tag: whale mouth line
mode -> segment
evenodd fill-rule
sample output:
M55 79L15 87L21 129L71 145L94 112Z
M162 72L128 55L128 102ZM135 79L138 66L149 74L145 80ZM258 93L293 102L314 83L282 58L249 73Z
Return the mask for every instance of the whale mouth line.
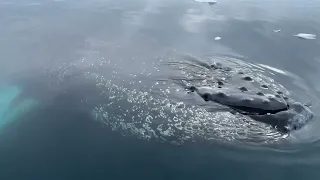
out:
M240 106L226 105L227 106L231 108L241 114L246 115L260 115L260 116L264 115L268 115L277 114L277 113L289 110L289 105L287 105L287 107L282 109L272 110L265 110L260 108L248 107L244 106Z
M239 106L222 103L218 101L213 101L215 102L222 105L226 106L234 110L243 115L260 115L260 116L264 115L268 115L277 114L277 113L289 110L289 104L287 104L285 108L273 110L268 110L259 108L244 106ZM204 94L202 98L206 101L210 101L209 100L207 92L206 94ZM193 88L192 90L194 90Z
M276 109L266 109L255 107L250 107L243 104L244 105L234 105L227 103L222 102L218 100L214 100L210 98L210 93L204 93L204 94L199 96L205 101L212 101L219 104L226 106L239 113L243 115L256 116L270 115L277 114L277 113L289 110L290 106L286 103L285 107ZM193 86L192 86L188 89L192 92L196 92L197 90L197 88Z

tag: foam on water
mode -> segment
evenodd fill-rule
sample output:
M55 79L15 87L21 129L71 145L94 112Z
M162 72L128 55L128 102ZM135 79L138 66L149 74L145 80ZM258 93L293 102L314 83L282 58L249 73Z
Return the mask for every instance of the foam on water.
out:
M286 139L289 135L280 133L266 124L257 122L245 116L234 114L228 109L222 107L218 104L211 104L211 106L203 106L199 100L186 92L183 86L178 85L175 81L167 80L164 86L161 81L154 80L154 85L148 88L143 88L138 86L131 88L126 86L125 80L121 80L123 85L116 80L100 74L96 72L86 72L86 78L87 80L96 82L97 86L101 91L101 98L106 100L104 104L97 104L93 111L95 118L100 121L113 130L127 136L135 136L147 140L157 140L165 142L170 142L174 144L182 144L189 141L196 142L215 142L219 141L230 142L239 142L265 144L276 143ZM218 79L225 79L229 78L240 70L249 74L258 82L269 85L272 90L281 90L284 94L288 93L281 85L279 86L270 78L261 74L261 69L257 70L261 75L255 75L252 66L240 61L235 61L238 63L227 62L230 66L237 70L236 72L226 71L219 71L215 74L206 69L205 65L189 56L181 62L169 63L170 67L175 67L181 74L180 79L187 84L191 82L200 85L211 84ZM135 82L131 81L130 84L138 84L142 79L136 78ZM244 63L249 68L245 68L240 63ZM168 63L164 68L169 68ZM175 59L170 56L169 60ZM185 60L189 58L192 62Z
M263 143L267 143L279 141L283 136L275 131L271 128L261 123L256 123L244 117L239 117L227 111L223 111L209 112L204 108L193 106L189 106L181 102L176 103L166 99L160 99L154 98L149 92L142 92L136 89L132 90L119 86L115 85L110 81L96 74L92 74L91 78L96 79L98 87L102 89L104 97L110 99L109 103L99 105L94 109L93 113L96 119L104 123L113 130L125 135L135 136L147 140L157 140L165 142L170 142L174 144L182 144L189 141L198 142L204 141L207 142L216 142L217 140L228 141L243 141ZM172 92L175 88L169 87L168 90Z

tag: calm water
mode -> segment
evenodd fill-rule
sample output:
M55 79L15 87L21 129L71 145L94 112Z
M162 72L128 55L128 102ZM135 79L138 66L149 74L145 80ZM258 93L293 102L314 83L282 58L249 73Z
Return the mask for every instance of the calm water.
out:
M126 115L125 109L138 109L144 115L152 116L159 109L150 109L149 105L143 106L131 104L119 97L133 90L151 89L156 95L164 86L154 87L154 81L172 73L168 68L157 66L159 62L180 58L179 54L185 53L204 59L211 57L224 57L258 65L268 71L271 78L286 87L298 101L312 104L312 110L316 116L320 114L320 62L319 39L307 40L296 38L294 34L303 33L320 34L320 2L313 0L262 0L258 1L244 0L222 0L213 5L186 0L42 0L36 1L0 0L0 82L1 94L0 115L4 114L6 105L18 94L22 93L11 107L14 120L5 122L7 118L0 119L0 179L48 179L153 179L300 179L318 179L320 163L320 125L317 119L301 131L294 133L292 139L283 143L249 144L231 141L233 136L227 129L216 136L221 138L207 143L188 143L181 145L157 142L149 138L148 132L128 136L112 130L109 126L94 118L89 110L100 108L119 121L126 121L134 116L140 118L140 114ZM162 118L171 118L169 113ZM97 106L102 104L109 104L109 106ZM93 77L94 81L85 81ZM131 127L126 126L129 133ZM138 95L132 95L133 100ZM213 39L221 37L219 41Z

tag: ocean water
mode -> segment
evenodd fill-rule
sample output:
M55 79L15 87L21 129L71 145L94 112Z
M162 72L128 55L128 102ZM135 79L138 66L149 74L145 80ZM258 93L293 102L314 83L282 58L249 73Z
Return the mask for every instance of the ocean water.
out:
M313 0L268 0L221 0L214 4L189 0L37 0L0 0L0 179L21 180L45 179L49 180L92 179L176 179L318 179L320 163L320 123L318 119L320 111L320 85L319 81L320 63L319 39L300 39L294 35L301 33L320 35L320 2ZM234 69L246 72L253 78L287 94L296 101L310 105L315 118L303 128L290 134L281 134L266 125L238 118L216 105L210 105L214 112L203 111L203 102L188 93L168 79L173 77L190 78L194 83L210 84L212 79L225 77L229 74L215 73L198 64L187 64L193 62L222 62Z

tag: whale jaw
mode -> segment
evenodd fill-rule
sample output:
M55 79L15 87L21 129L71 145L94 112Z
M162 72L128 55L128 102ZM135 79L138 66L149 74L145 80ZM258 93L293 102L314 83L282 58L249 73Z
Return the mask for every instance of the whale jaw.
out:
M228 87L222 87L218 88L208 87L201 87L197 88L193 87L191 89L195 90L199 96L200 96L206 101L211 101L227 106L231 107L245 114L256 114L261 115L270 113L273 114L288 109L288 105L284 99L280 97L276 97L272 95L259 95L254 92L245 91L244 93L241 89L243 88L237 88L230 86Z

